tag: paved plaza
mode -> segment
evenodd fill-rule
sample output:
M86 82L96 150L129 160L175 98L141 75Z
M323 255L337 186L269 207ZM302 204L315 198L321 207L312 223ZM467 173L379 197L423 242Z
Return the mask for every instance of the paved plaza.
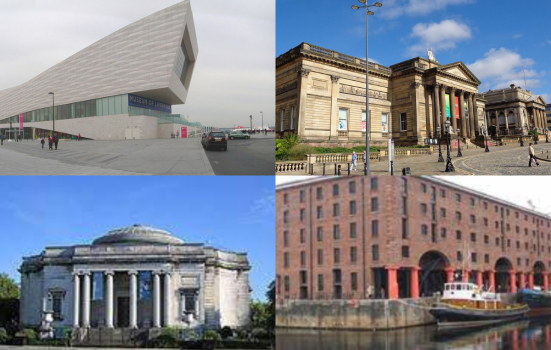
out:
M58 150L48 150L48 144L43 149L39 140L16 142L10 142L4 141L4 145L0 147L0 175L130 175L134 174L145 175L215 175L211 166L198 138L188 139L157 139L135 140L99 141L59 141Z

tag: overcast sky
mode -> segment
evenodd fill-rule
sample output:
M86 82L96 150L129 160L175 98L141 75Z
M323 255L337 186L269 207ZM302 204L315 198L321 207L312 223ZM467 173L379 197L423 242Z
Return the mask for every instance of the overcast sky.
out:
M551 198L546 195L548 190L549 180L549 176L438 176L437 178L464 186L478 191L513 203L531 209L527 201L531 201L537 211L547 214L551 216ZM311 178L313 176L276 176L276 185Z
M186 104L173 107L173 113L188 115L191 121L198 121L207 126L231 127L239 125L246 126L250 124L249 115L253 115L253 126L261 126L261 110L264 115L264 125L274 125L275 98L274 94L275 80L275 0L234 0L230 2L217 0L191 0L199 49L199 54L194 71ZM88 46L131 23L179 2L179 0L0 0L0 91L23 83Z

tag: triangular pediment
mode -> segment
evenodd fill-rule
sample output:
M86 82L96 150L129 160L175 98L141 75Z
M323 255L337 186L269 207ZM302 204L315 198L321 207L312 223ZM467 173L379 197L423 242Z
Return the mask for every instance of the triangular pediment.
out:
M482 84L475 75L461 62L453 63L441 66L439 70L448 74L456 76L462 79L468 80L478 85Z
M546 105L546 101L540 96L538 96L538 99L537 97L536 102L541 104Z

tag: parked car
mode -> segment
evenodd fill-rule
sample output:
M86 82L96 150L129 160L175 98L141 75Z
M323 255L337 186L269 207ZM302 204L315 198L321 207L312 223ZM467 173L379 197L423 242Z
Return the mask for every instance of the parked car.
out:
M204 143L204 148L207 150L211 149L214 147L218 147L225 151L227 150L227 140L226 135L222 132L210 132L207 136Z
M239 131L232 131L231 133L230 131L229 137L230 139L239 138L249 139L250 137L250 136Z

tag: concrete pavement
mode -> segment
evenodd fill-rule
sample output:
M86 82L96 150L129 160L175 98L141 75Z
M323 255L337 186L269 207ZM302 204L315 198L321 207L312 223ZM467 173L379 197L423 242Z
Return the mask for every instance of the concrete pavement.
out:
M16 142L10 142L4 141L4 145L0 147L0 175L130 175L137 174L144 175L148 174L157 175L215 175L198 138L185 139L118 140L114 141L59 141L58 150L48 150L47 142L43 150L39 140Z

